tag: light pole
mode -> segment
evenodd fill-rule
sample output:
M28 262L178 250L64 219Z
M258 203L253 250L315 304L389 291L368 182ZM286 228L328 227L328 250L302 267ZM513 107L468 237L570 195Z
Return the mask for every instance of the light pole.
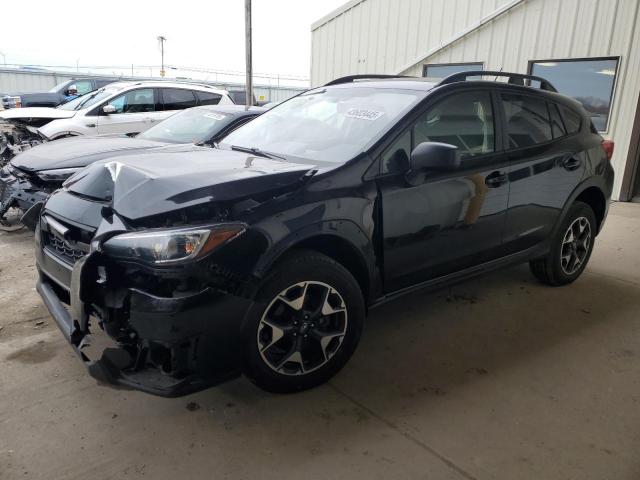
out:
M253 102L252 64L252 31L251 8L251 0L245 0L245 24L246 46L245 44L246 52L246 108L252 106Z
M0 56L1 54L3 58L3 63L5 67L6 65L6 57L4 53L2 52L0 52Z
M157 38L160 43L161 53L161 67L160 76L163 77L165 76L164 61L164 44L166 40L166 37L162 36L158 36Z

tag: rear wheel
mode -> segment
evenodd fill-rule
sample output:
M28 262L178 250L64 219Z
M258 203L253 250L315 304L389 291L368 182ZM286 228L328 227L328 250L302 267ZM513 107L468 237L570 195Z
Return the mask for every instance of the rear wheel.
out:
M245 363L244 373L263 389L275 392L291 392L311 388L325 382L342 368L355 350L361 333L365 314L364 300L358 284L352 275L343 266L326 256L312 251L301 251L293 254L278 264L262 284L257 295L255 306L250 310L244 334Z
M593 210L588 204L578 201L571 206L567 215L553 240L550 253L547 257L529 262L531 271L541 282L555 286L564 285L572 282L580 276L586 267L591 255L597 230L597 224Z

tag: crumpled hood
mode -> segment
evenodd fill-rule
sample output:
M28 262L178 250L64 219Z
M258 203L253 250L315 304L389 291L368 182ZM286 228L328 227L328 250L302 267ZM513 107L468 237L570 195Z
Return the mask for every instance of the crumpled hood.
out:
M80 167L84 167L96 161L121 155L128 155L147 149L160 147L167 144L155 141L135 138L119 135L120 136L97 137L81 136L58 140L41 144L25 151L14 157L11 162L15 167L28 171L34 171Z
M4 119L8 120L15 119L28 119L32 118L51 119L61 119L73 117L77 112L63 109L43 107L28 107L24 108L13 108L6 110L0 111L0 119Z
M95 163L79 172L65 182L64 186L69 192L97 200L108 201L115 212L128 219L134 220L210 202L221 202L249 197L264 192L296 184L306 174L315 169L312 165L292 163L260 157L240 152L192 146L182 146L136 156L124 156Z

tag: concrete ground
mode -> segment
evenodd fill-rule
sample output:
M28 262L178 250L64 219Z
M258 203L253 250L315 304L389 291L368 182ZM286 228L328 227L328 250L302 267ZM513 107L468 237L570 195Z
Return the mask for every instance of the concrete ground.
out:
M0 479L204 478L459 479L640 479L640 205L614 204L586 273L574 285L554 289L537 284L525 265L493 274L433 294L417 293L373 311L358 350L346 368L329 384L301 394L283 396L266 394L243 378L184 398L167 400L140 393L118 391L96 385L63 340L35 293L31 235L25 232L0 235Z

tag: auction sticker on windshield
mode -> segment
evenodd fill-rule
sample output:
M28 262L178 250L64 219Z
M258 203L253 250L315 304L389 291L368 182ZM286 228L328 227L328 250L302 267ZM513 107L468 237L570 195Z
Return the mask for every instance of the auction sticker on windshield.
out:
M204 117L212 119L218 121L222 120L226 118L226 115L225 115L218 113L206 113L205 112Z
M358 108L352 108L346 112L346 116L350 118L354 118L373 121L381 117L384 113L384 112L373 110Z

